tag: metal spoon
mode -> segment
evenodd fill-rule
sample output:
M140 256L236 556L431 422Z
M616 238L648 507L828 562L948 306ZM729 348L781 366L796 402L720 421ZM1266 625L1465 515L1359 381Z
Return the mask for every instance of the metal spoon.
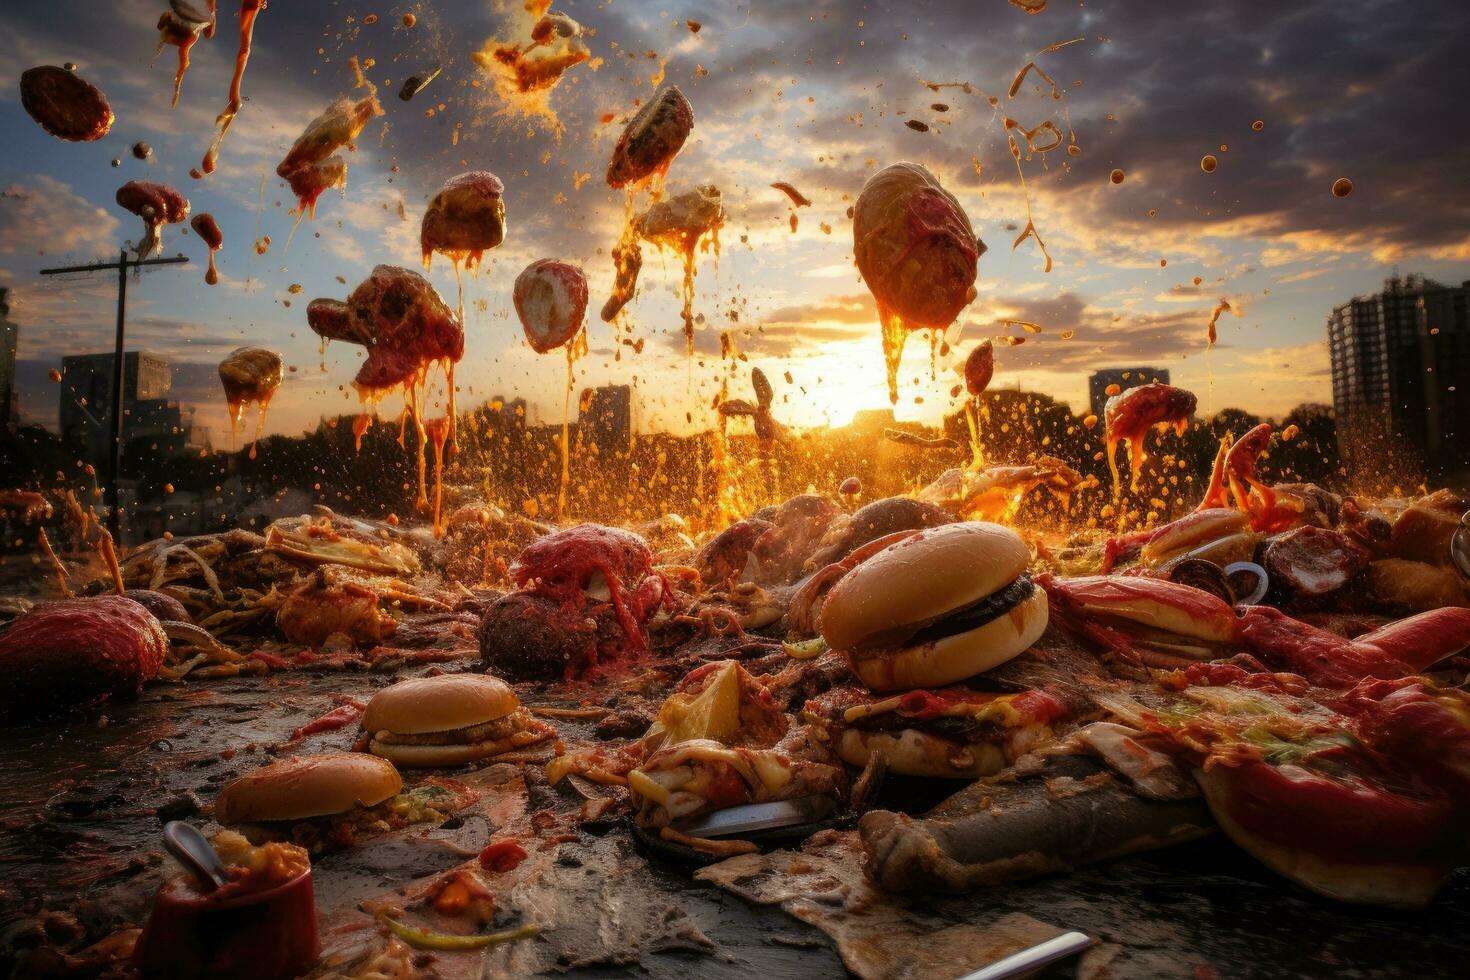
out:
M164 825L163 836L165 849L187 870L193 874L204 891L208 893L226 884L229 880L226 868L211 844L196 827L186 821L172 821Z
M1034 946L1003 958L985 967L963 976L958 980L1002 980L1031 973L1046 965L1082 952L1095 944L1096 940L1081 932L1067 932Z
M1451 537L1450 546L1450 552L1451 560L1462 576L1470 580L1470 510L1462 516L1458 527Z

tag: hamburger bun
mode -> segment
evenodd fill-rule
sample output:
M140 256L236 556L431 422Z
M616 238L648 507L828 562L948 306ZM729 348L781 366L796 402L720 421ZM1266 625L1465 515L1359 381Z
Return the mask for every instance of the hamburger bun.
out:
M382 689L371 698L362 717L362 728L370 734L383 731L406 735L413 735L452 731L477 725L509 715L521 705L517 695L503 680L483 674L467 673L404 680Z
M903 729L896 731L868 731L848 727L841 734L836 747L837 754L846 763L862 770L875 754L883 756L887 772L896 775L973 780L996 774L1008 764L1005 753L1000 745L988 743L965 744L914 729Z
M463 743L433 745L425 744L406 744L386 743L374 738L369 745L369 752L398 766L409 768L441 768L461 765L501 754L524 746L512 738Z
M402 780L392 763L374 756L351 752L333 752L280 759L235 779L220 792L215 805L215 818L223 825L278 821L294 821L343 813L358 807L371 807L398 794L402 788Z
M1024 543L1013 531L995 523L962 522L926 529L877 553L842 578L827 597L821 612L820 632L832 648L846 653L856 675L872 691L890 691L945 686L982 673L1018 655L1037 640L1048 624L1047 594L1027 580L1019 591L1019 599L973 629L924 641L920 631L1021 583L1031 555Z

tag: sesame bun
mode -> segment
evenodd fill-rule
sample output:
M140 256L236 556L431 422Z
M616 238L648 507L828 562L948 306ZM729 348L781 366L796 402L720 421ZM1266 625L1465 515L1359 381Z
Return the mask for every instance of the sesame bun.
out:
M914 729L903 729L891 732L866 731L848 727L841 734L836 747L837 754L846 764L862 769L874 754L883 756L887 772L897 775L973 780L996 774L1008 764L1005 754L1000 745L985 743L965 744Z
M235 779L220 792L215 805L215 818L224 825L277 821L292 821L344 813L357 807L373 806L398 794L402 788L402 780L391 762L369 755L347 751L280 759Z
M1031 557L1023 541L1012 530L993 523L963 522L927 529L879 552L841 579L828 596L821 611L821 633L833 649L846 653L856 676L874 692L943 686L971 677L1011 659L1033 644L1046 627L1048 606L1044 590L1031 586L1016 602L976 628L924 642L913 642L916 633L1017 584Z
M398 734L411 735L451 731L485 723L508 715L519 707L520 703L514 691L500 679L483 674L465 673L404 680L381 690L370 699L362 718L363 729L369 733L388 731Z

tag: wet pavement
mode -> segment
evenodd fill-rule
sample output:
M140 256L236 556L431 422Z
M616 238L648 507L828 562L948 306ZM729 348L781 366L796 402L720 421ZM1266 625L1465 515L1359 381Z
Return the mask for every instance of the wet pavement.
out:
M94 938L143 918L166 869L158 838L163 818L194 818L226 781L271 758L267 747L287 740L291 731L337 706L332 693L364 698L394 678L382 674L293 672L270 677L151 687L140 702L45 725L0 730L0 947L40 908L75 912ZM1277 879L1219 837L1163 852L914 907L908 920L918 934L962 922L986 923L1017 912L1065 929L1079 929L1121 946L1106 975L1121 977L1275 977L1283 976L1394 977L1459 976L1470 957L1470 873L1460 871L1430 909L1414 912L1356 909L1316 898ZM586 966L568 975L590 977L803 977L842 975L842 965L827 937L775 908L753 907L711 886L692 882L689 870L651 855L648 870L660 889L714 944L713 950L645 952L637 966ZM316 867L318 901L325 917L403 884L460 864L496 831L492 820L472 809L445 828L416 827L319 860ZM313 736L290 751L347 748L356 732L351 728ZM619 848L634 846L623 828L615 828ZM1073 968L1060 967L1047 975L1072 976Z

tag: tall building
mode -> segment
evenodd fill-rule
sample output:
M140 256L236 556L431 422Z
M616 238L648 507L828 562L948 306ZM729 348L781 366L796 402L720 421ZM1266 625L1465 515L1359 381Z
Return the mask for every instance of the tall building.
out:
M0 425L12 430L18 422L18 402L15 388L16 356L19 326L9 319L8 287L0 287Z
M582 391L580 399L577 429L579 439L606 452L625 452L631 447L633 431L633 404L631 385L608 385Z
M167 359L138 351L124 354L124 410L122 430L124 447L146 438L148 450L164 457L177 454L196 444L192 420L186 421L177 401L168 400L173 375ZM66 356L63 361L59 414L62 438L77 449L101 472L105 472L111 457L109 451L114 356L109 353Z
M1408 477L1440 477L1470 470L1470 281L1449 287L1415 274L1401 279L1397 274L1385 280L1382 292L1358 297L1335 308L1327 321L1337 432L1342 459L1350 474L1364 476L1379 475L1408 466Z
M1104 408L1108 397L1107 388L1116 384L1120 390L1155 382L1170 383L1170 373L1168 369L1145 367L1105 368L1092 373L1089 378L1089 404L1091 413L1101 419L1104 413Z

